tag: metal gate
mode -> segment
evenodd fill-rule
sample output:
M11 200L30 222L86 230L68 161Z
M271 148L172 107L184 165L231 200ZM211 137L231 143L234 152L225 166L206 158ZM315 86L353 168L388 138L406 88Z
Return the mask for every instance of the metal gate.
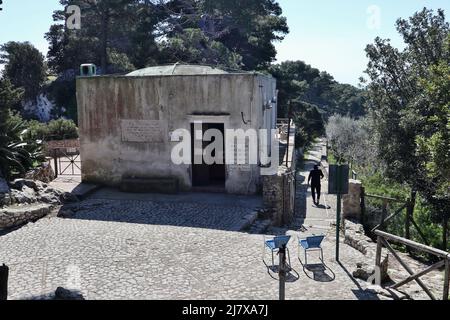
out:
M81 176L81 163L80 152L79 148L54 148L48 151L52 159L52 164L56 177L61 176Z

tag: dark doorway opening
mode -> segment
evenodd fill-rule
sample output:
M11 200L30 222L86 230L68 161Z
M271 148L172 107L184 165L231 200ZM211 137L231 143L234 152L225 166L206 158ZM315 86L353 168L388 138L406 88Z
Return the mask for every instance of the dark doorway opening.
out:
M215 188L224 189L225 187L226 176L225 161L225 153L223 153L223 159L222 164L217 164L209 165L204 162L204 159L202 159L202 164L195 164L194 157L194 151L192 153L192 177L193 187L200 187ZM224 142L224 132L225 134L224 124L216 123L202 123L202 136L204 136L205 132L211 129L219 130L222 134L222 145L225 146ZM195 134L195 128L196 124L191 124L192 144L192 150L194 150L195 142L196 137ZM206 141L202 141L202 150L204 151L207 146L215 141L208 142ZM213 156L217 156L214 153Z

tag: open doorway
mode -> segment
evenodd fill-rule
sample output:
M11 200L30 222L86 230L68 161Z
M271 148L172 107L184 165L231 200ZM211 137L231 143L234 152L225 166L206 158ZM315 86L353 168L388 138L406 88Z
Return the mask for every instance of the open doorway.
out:
M225 157L225 153L223 153L223 159L222 164L207 165L203 159L202 164L195 164L194 157L194 152L192 152L192 182L194 188L213 188L224 189L226 180ZM214 129L219 130L222 134L222 139L224 139L224 135L225 131L223 123L202 123L202 137L207 130ZM195 136L195 124L191 124L192 150L194 150ZM209 142L202 141L203 151L209 145L215 141ZM224 147L225 146L224 141L222 141ZM217 156L214 153L213 156Z

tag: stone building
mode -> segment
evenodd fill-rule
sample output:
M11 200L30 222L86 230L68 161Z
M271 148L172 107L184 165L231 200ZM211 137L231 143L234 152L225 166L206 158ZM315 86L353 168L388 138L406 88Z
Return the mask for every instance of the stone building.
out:
M175 131L182 129L191 132L200 125L203 131L215 129L225 134L226 130L275 129L277 122L277 99L276 80L271 76L255 73L232 73L205 66L183 65L176 65L152 67L136 71L126 75L79 77L77 81L77 93L82 163L82 180L86 182L132 189L139 185L147 191L189 191L193 190L225 192L235 194L253 194L262 192L261 163L255 164L175 164L171 159L172 152L177 143L172 138ZM198 137L192 133L192 146Z

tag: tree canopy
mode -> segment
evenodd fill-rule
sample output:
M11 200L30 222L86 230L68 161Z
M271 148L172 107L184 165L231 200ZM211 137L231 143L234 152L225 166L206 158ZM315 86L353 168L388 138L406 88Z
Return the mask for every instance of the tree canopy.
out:
M398 19L397 28L407 46L403 51L392 46L389 41L377 38L374 44L368 46L366 51L370 60L367 70L370 81L368 88L369 101L376 128L379 133L379 152L381 160L387 165L386 174L392 179L400 183L405 183L415 192L420 192L436 214L435 221L443 221L447 227L450 212L449 181L449 157L450 153L449 124L449 66L450 62L449 25L442 10L434 12L425 8L408 19Z
M35 99L46 79L46 65L44 61L44 56L33 45L28 42L8 42L0 47L0 63L5 64L5 67L3 73L11 82L16 87L20 87L24 89L24 95L25 99Z
M289 101L299 100L315 106L323 113L326 118L336 113L355 117L359 117L365 115L364 102L364 91L351 85L338 83L331 75L326 72L314 68L302 61L288 61L280 64L272 65L268 71L278 79L279 97L279 109L281 118L287 116L287 105Z
M68 14L62 10L55 11L54 16L55 23L45 36L51 46L48 55L49 65L57 74L68 69L75 69L82 63L90 62L99 65L102 73L112 73L132 68L141 68L159 63L174 62L202 63L248 70L262 69L275 60L276 52L273 42L283 39L288 30L286 18L282 17L282 10L275 0L233 0L229 1L191 0L146 1L134 0L100 0L95 2L88 0L60 0L61 6L78 5L82 9L81 30L68 30L61 22L66 20ZM122 64L113 60L114 55L121 55Z

